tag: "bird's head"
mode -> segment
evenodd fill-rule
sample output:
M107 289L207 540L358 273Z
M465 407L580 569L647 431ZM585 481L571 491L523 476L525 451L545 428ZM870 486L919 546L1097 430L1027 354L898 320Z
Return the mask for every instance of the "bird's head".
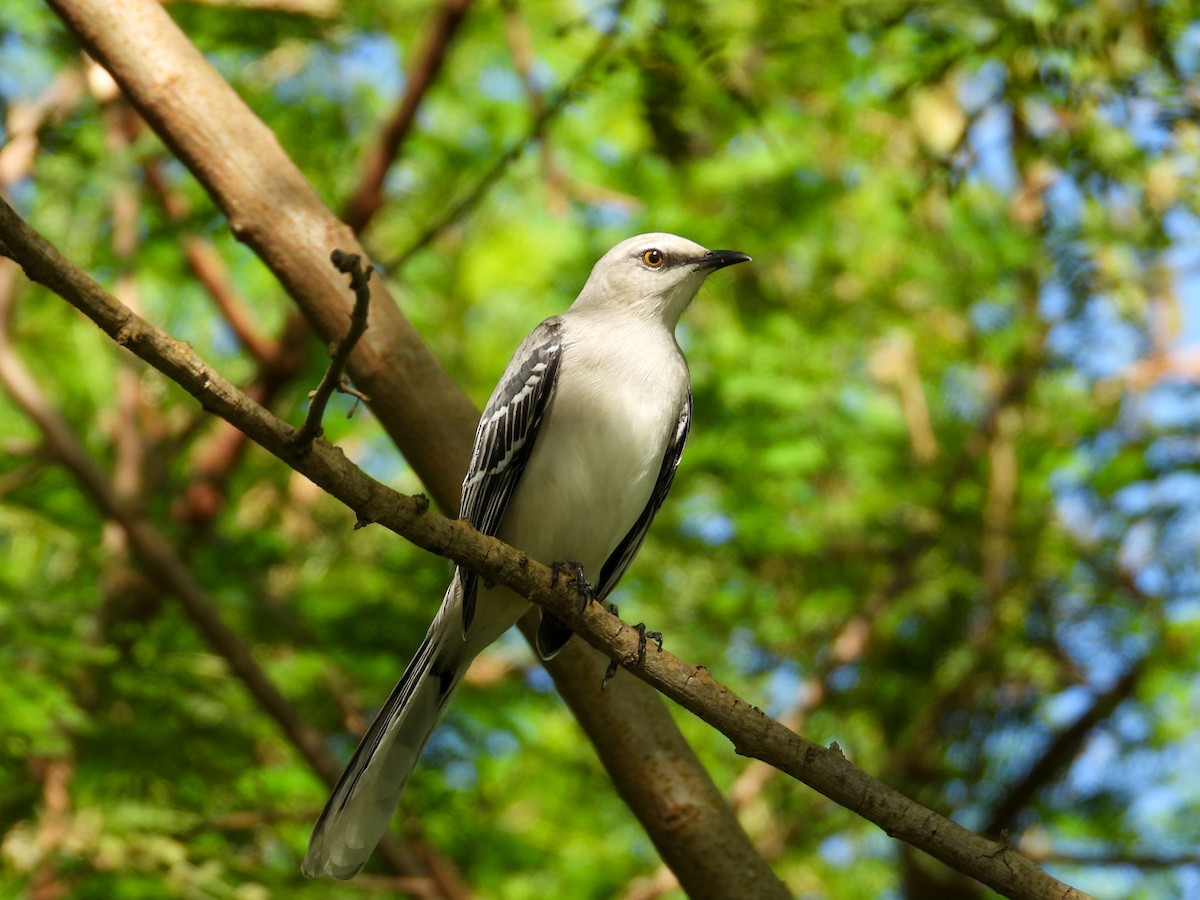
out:
M717 269L752 259L747 254L729 250L710 250L688 239L670 233L648 233L629 238L617 244L597 262L572 309L578 311L619 309L643 317L661 319L669 328L673 328L707 276Z

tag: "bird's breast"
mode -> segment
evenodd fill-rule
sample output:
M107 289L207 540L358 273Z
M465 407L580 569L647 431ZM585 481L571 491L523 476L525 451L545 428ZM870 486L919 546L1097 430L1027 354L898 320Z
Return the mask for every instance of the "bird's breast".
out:
M621 346L592 347L586 342L564 345L559 378L525 469L500 528L498 536L544 563L566 560L581 562L590 578L597 578L601 567L649 502L687 390L687 369L668 332L669 344L639 342L636 336Z

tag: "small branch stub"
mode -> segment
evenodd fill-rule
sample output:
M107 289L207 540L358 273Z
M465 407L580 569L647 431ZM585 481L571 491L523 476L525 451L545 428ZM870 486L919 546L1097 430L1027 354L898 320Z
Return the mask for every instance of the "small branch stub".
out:
M353 388L347 383L343 374L352 350L367 328L370 296L369 280L374 268L371 264L363 268L361 256L336 249L331 253L331 262L338 271L350 275L350 286L356 297L350 316L350 325L345 335L331 350L331 362L318 387L310 395L310 406L304 422L295 437L295 444L300 450L307 449L322 432L321 424L328 401L335 391L351 394L361 401L368 401L369 397Z

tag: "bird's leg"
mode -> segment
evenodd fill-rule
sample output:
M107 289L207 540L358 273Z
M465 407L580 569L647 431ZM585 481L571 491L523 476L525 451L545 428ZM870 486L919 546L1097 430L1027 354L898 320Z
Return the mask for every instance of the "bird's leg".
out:
M639 623L633 627L637 630L639 638L638 645L638 662L639 666L644 666L647 642L648 639L655 642L659 651L662 652L663 636L661 632L653 631L647 631L646 627L644 623Z
M657 645L657 649L661 652L663 644L663 633L655 631L648 631L644 623L638 623L634 628L638 635L638 647L637 658L639 666L644 666L647 642L652 641ZM610 660L605 672L601 687L603 691L609 682L615 675L619 667L615 660ZM619 616L619 611L615 604L610 603L605 605L609 612L615 616Z
M560 574L565 571L572 576L576 589L582 601L580 611L582 612L595 597L594 590L590 583L586 580L582 564L574 561L559 561L551 564L551 587L557 587Z
M605 690L609 682L617 673L619 666L615 659L611 659L608 664L601 685L601 690ZM611 614L619 617L618 606L613 603L609 603L605 606Z
M601 686L602 691L606 689L609 682L617 673L619 669L618 663L614 660L610 660L604 675Z

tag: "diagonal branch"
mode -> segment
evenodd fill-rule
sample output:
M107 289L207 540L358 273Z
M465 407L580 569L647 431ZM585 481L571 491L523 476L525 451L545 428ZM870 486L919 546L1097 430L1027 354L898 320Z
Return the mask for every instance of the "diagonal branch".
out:
M621 0L616 4L613 27L602 35L571 77L550 99L539 104L537 111L526 133L515 141L498 156L475 184L458 200L447 207L440 217L428 225L407 248L383 265L387 271L396 271L403 267L412 257L465 215L480 202L514 162L518 160L530 146L541 139L549 125L578 95L596 67L611 50L619 35L620 13L628 0Z
M200 529L214 520L227 501L230 478L242 458L248 442L246 435L223 420L217 420L213 429L189 454L187 468L190 478L177 494L171 508L173 519L186 523L194 529ZM311 342L311 332L300 313L293 311L286 319L278 337L270 340L271 356L257 360L257 373L244 387L245 393L259 403L269 408L299 374L304 365Z
M108 478L87 453L66 422L58 415L13 351L5 328L0 327L0 380L19 407L39 426L52 456L67 468L107 517L119 523L152 574L171 589L198 630L267 711L322 779L330 783L336 780L341 768L325 749L321 735L303 722L294 708L269 679L235 631L223 621L210 599L156 529L149 526L125 499L120 497Z
M535 120L540 116L545 104L545 100L535 81L534 74L535 55L529 26L515 0L502 0L501 6L504 18L505 32L514 68L518 74L524 87L530 110ZM542 170L548 196L548 205L555 214L566 213L567 201L564 175L554 159L554 154L548 141L543 139L539 143Z
M1036 794L1077 758L1080 746L1095 727L1110 717L1121 703L1134 693L1147 667L1148 657L1143 657L1129 667L1125 673L1106 690L1097 695L1087 710L1067 728L1056 736L1017 783L1011 786L995 805L987 822L981 831L985 834L998 834L1011 827L1018 814L1033 800Z
M302 722L297 713L260 668L236 633L226 625L207 596L156 530L147 526L127 502L120 498L105 475L85 451L66 422L54 411L29 373L13 353L6 328L0 326L0 380L18 405L39 427L53 456L70 471L105 514L123 527L152 572L177 594L186 612L212 647L222 656L259 702L273 717L316 772L326 781L335 781L341 769L325 750L321 736ZM8 310L2 310L0 316L7 320Z
M343 221L356 233L361 233L384 203L383 186L387 174L411 129L422 100L440 73L447 51L470 7L471 0L446 0L437 11L427 40L408 75L404 94L384 128L378 143L370 150L364 163L362 180L342 214Z
M580 610L575 590L567 584L555 588L550 569L493 538L479 534L465 522L446 519L430 511L427 498L402 496L376 481L349 462L339 449L318 438L308 449L296 449L296 430L253 402L206 364L187 344L175 340L128 310L39 236L4 202L0 202L0 248L22 266L28 276L64 297L114 339L184 388L206 409L232 422L268 450L353 510L360 525L378 523L420 546L470 568L487 580L504 585L550 610L586 641L731 739L737 753L764 760L897 837L1009 897L1082 900L1086 895L1052 878L1010 847L980 837L879 782L851 764L836 746L827 749L803 739L767 716L715 680L705 667L687 663L667 651L650 652L639 664L638 634L596 602Z

